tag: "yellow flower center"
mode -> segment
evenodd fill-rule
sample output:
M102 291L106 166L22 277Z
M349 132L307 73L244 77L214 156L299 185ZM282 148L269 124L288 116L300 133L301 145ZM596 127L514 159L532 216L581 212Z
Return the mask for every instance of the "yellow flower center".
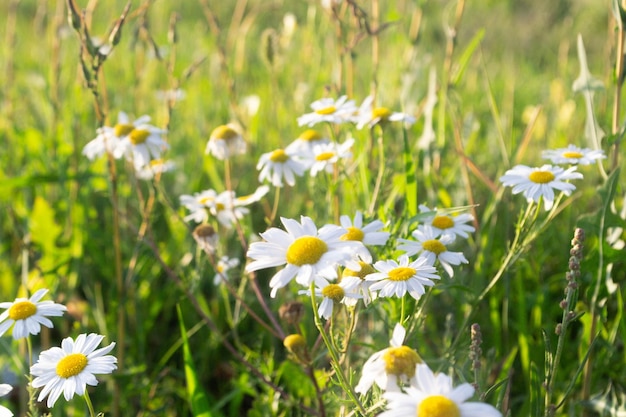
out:
M146 142L147 138L149 137L150 133L148 130L140 129L135 129L130 132L129 137L130 140L133 145L138 145Z
M445 229L452 228L454 225L454 220L448 216L435 216L432 221L432 226L437 228L440 229Z
M289 156L287 155L283 149L277 149L272 152L269 159L273 162L280 163L284 163L289 160Z
M345 297L345 293L342 287L337 284L330 284L322 289L322 294L323 296L331 299L335 302L339 302Z
M332 114L336 112L336 108L334 106L330 106L320 109L316 110L315 113L322 115L328 115Z
M351 226L346 228L347 232L347 233L341 236L339 240L348 241L362 241L364 237L364 233L361 229Z
M424 242L422 244L423 249L427 251L435 253L437 255L447 251L447 250L446 246L436 239L432 239Z
M198 200L198 202L201 204L205 204L205 205L215 200L215 198L211 197L203 197Z
M315 159L318 161L325 161L329 160L335 156L335 153L333 152L323 152L317 155L316 155Z
M390 280L395 281L405 281L411 278L416 273L415 269L408 267L399 267L395 268L388 272L388 276Z
M406 375L410 378L415 375L416 367L417 364L422 362L421 359L415 350L403 345L399 347L390 347L383 355L383 360L385 363L385 370L387 374L400 375ZM419 417L423 417L420 413Z
M56 373L62 378L66 379L77 375L81 373L88 363L88 359L84 354L80 353L74 353L66 356L59 361L56 367Z
M317 131L312 129L309 129L303 132L302 132L298 138L299 139L306 141L311 142L317 141L322 139L322 137Z
M528 178L533 182L541 184L549 183L555 179L555 177L553 173L549 171L533 171L529 176Z
M567 151L562 154L563 157L566 158L579 159L583 157L583 154L578 152L572 151Z
M380 121L387 121L389 117L392 113L388 108L382 107L377 107L379 108L374 108L372 111L372 119L377 119Z
M8 314L10 319L14 320L14 321L27 319L29 317L33 315L38 311L36 305L29 301L21 301L13 304L10 308Z
M342 273L342 277L359 277L363 281L367 275L371 274L376 272L372 265L361 261L358 262L361 268L358 272L348 268L345 268Z
M209 137L216 139L220 139L226 141L232 140L238 137L239 135L234 129L227 125L223 125L214 129Z
M417 417L460 417L461 415L459 408L453 400L441 395L434 395L426 398L419 405L417 412Z
M290 350L306 347L306 342L303 336L299 334L291 334L287 336L286 336L284 340L283 341L283 345Z
M216 203L215 206L215 208L217 212L225 210L226 207L225 206L223 203Z
M130 124L118 124L114 126L114 135L120 138L125 136L134 130L134 125Z
M322 240L316 237L310 236L304 236L298 238L291 244L287 250L286 257L287 262L294 265L299 266L307 264L313 264L317 263L328 249L326 243Z

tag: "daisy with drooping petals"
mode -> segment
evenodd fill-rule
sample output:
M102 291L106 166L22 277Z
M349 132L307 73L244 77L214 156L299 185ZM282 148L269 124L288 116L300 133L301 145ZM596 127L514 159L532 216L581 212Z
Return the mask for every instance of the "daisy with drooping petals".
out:
M338 163L340 160L349 159L352 155L351 148L354 143L354 138L350 138L341 144L331 143L320 145L316 145L313 150L313 154L311 160L310 175L315 176L319 172L324 171L332 174L334 165Z
M340 220L340 225L348 231L341 239L361 242L365 245L376 245L380 246L385 245L391 234L379 231L385 226L380 220L375 220L364 226L363 225L363 216L361 211L357 211L352 221L348 215L341 215ZM368 249L363 245L356 253L361 259L367 263L372 263L372 256Z
M414 382L411 387L406 388L404 393L400 392L388 392L382 395L388 400L387 410L377 417L403 417L407 416L430 417L500 417L503 416L496 408L488 404L480 402L467 402L474 395L474 389L471 384L467 383L462 384L455 388L450 377L440 373L434 374L426 364L421 363L416 365Z
M448 250L447 245L454 243L455 237L451 235L443 235L437 238L437 233L431 226L425 225L412 232L412 236L418 241L403 239L399 239L400 244L397 249L405 251L407 256L418 254L420 258L425 258L428 265L434 265L437 260L450 277L453 277L454 273L452 265L458 266L462 263L467 264L468 260L464 256L462 252L453 252Z
M0 397L7 395L8 393L12 391L12 386L8 384L0 384ZM7 408L3 406L0 406L0 417L12 417L14 414Z
M219 240L219 236L215 230L211 225L207 224L199 224L194 230L192 234L194 239L200 248L206 253L210 255L214 254L217 248Z
M297 119L299 127L300 126L306 125L310 127L321 122L327 122L337 124L345 123L350 120L350 119L357 109L353 100L348 100L347 96L343 95L336 100L329 98L323 98L312 103L311 107L314 111L301 116Z
M204 222L208 219L209 211L208 213L209 208L213 206L217 197L216 190L211 189L190 195L181 195L179 198L182 205L192 212L183 218L186 221L192 220L198 223Z
M383 124L392 121L396 121L403 122L410 126L415 123L416 118L408 114L399 112L394 112L385 107L373 107L374 96L368 96L362 103L353 119L356 124L357 129L361 129L367 125L370 129L377 124Z
M416 300L420 298L425 292L425 287L434 286L432 279L440 279L435 267L428 263L426 259L421 257L410 263L407 255L401 255L398 263L394 260L380 261L376 262L373 266L378 272L370 274L364 278L368 281L376 281L368 288L372 291L378 291L378 297L390 297L394 295L399 298L403 297L407 292Z
M313 154L313 148L317 145L323 145L331 142L328 137L324 136L314 129L308 129L303 132L290 144L285 149L286 152L305 157L309 156Z
M544 165L538 168L534 168L523 165L519 165L507 171L500 179L503 185L512 187L512 193L517 194L522 192L529 203L533 201L537 203L543 198L545 210L550 210L554 203L554 189L561 191L566 195L570 195L572 191L576 188L573 184L564 181L583 178L582 174L576 171L576 166L572 166L566 170L560 167L554 167L550 165Z
M240 262L238 258L230 258L227 256L222 256L218 261L216 267L216 273L213 281L214 285L218 285L227 279L227 275L228 271L239 266Z
M169 149L169 145L163 137L167 131L148 124L150 120L149 116L144 116L131 124L117 125L115 130L125 133L113 151L113 157L118 158L125 157L134 164L135 167L142 167L149 164L154 159L160 159L163 151ZM142 121L142 123L137 122Z
M473 221L474 217L470 214L466 213L455 215L448 214L449 210L430 209L424 205L420 205L419 208L422 215L421 219L422 223L432 227L435 233L435 237L446 235L450 235L454 237L458 236L467 239L470 233L474 232L476 228L466 223ZM424 226L421 225L417 228Z
M286 231L276 228L271 228L259 235L266 241L252 243L246 255L254 260L246 266L246 271L250 272L272 267L287 265L272 277L269 284L271 289L271 298L275 297L277 290L285 286L295 277L298 283L308 288L313 281L322 285L328 280L333 280L337 278L337 266L345 265L351 261L351 249L355 247L355 242L340 240L347 230L335 225L326 225L318 230L311 218L301 215L301 224L292 219L280 218Z
M145 180L149 180L162 173L171 171L176 167L173 161L161 159L152 159L148 164L141 166L135 166L136 174L138 178Z
M553 150L546 150L542 152L542 158L546 159L550 159L552 163L559 164L568 164L589 165L598 160L606 158L606 156L602 150L594 150L587 148L580 148L571 144L566 148L561 148Z
M289 151L281 149L277 149L273 151L262 155L256 167L260 171L258 180L261 182L268 180L276 187L283 187L283 180L290 186L295 186L295 176L302 176L306 169L306 164Z
M359 285L359 279L355 277L348 277L339 282L338 284L326 282L316 282L316 287L314 291L316 297L323 297L323 299L319 306L318 311L319 316L327 320L332 316L334 306L339 303L342 303L348 306L354 306L356 303L362 296L352 290ZM310 296L310 290L301 290L298 294L305 294Z
M113 154L122 139L137 127L150 121L150 117L145 115L133 121L131 121L127 114L120 111L118 115L118 121L116 125L112 127L106 126L97 129L97 137L85 145L81 153L91 160L106 153ZM116 156L118 159L121 155Z
M13 325L13 338L18 339L26 337L30 334L35 335L40 333L42 324L49 328L53 328L53 322L46 317L59 317L67 310L65 306L48 300L44 301L38 301L49 291L46 289L40 289L33 294L29 299L23 298L18 298L13 302L6 302L0 303L0 308L6 309L0 316L0 337Z
M398 323L395 327L390 342L390 347L374 353L363 365L362 375L355 389L357 393L364 394L369 390L374 383L380 388L386 391L399 391L401 382L403 384L414 381L416 365L422 362L421 358L415 350L403 344L406 335L406 331L402 325Z
M220 160L225 160L230 158L231 156L245 153L246 149L246 142L236 126L232 124L228 124L217 127L213 130L208 141L205 152L206 154L210 154Z
M108 374L117 369L117 359L111 355L106 355L114 348L115 343L96 350L97 346L102 342L104 336L93 334L81 334L74 340L70 337L63 339L61 347L54 347L45 351L41 352L37 363L32 366L30 370L31 374L36 377L31 383L32 387L37 388L43 387L37 401L41 401L47 396L47 407L52 408L62 392L66 400L70 400L75 394L84 395L86 391L86 385L95 386L99 383L93 374Z

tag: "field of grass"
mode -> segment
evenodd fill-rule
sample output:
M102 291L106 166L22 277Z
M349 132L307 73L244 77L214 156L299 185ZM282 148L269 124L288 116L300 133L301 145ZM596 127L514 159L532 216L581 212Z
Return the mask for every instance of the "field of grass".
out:
M0 138L0 302L5 302L0 324L19 319L13 302L47 288L46 299L67 307L38 333L15 339L9 329L0 338L0 382L14 387L0 402L16 415L106 416L376 416L394 407L387 392L375 384L364 392L358 388L367 359L388 347L399 322L407 331L402 343L432 370L449 376L455 385L472 384L475 393L468 401L490 404L504 416L626 416L626 321L624 315L626 197L622 139L626 124L622 95L624 46L621 1L565 0L390 1L372 0L185 0L181 1L7 0L0 3ZM469 233L444 245L457 261L450 274L439 259L434 264L437 276L420 296L382 296L350 305L330 300L332 313L320 318L314 280L298 277L279 289L272 277L288 263L304 269L317 262L312 245L296 253L293 241L283 262L254 266L278 250L264 243L309 217L322 235L341 223L346 250L324 249L345 261L325 269L330 285L349 282L345 254L364 249L344 237L359 211L364 225L378 220L389 237L383 244L367 246L377 273L385 262L401 262L404 242L418 239L412 232L431 223L435 214L450 221L466 217ZM100 384L68 400L61 396L50 409L32 386L31 366L64 339L92 333L105 336L99 348L115 342L116 371L95 373ZM602 151L606 158L575 168L583 177L564 182L573 192L531 202L500 180L513 167L553 165L542 152L571 145ZM294 157L327 162L334 145L353 141L349 154L317 173L310 168L282 188L258 177L261 155L286 148L309 128L328 140L330 148L311 148ZM147 114L154 137L168 144L154 150L174 168L143 178L132 144L87 157L84 147L103 131L122 140L146 133L146 127L125 125ZM318 99L346 96L358 107L370 95L380 118L363 127L345 118L304 126L297 121ZM224 158L205 152L209 139L220 134L232 144L228 124L245 139L245 151ZM412 377L416 371L413 353L391 359L387 351L384 370ZM221 200L194 200L202 206L193 219L182 198L209 190L236 193ZM418 417L477 416L447 403L437 413L421 407ZM201 223L215 239L209 249L197 243ZM384 109L405 115L407 122L386 120ZM220 281L222 256L233 262ZM407 381L398 388L414 394ZM405 282L396 275L385 282Z

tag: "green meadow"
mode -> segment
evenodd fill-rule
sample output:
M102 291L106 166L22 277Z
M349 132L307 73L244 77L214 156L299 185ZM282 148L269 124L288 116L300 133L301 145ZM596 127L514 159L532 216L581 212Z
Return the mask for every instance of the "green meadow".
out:
M626 114L623 96L626 4L620 0L396 0L185 0L179 1L7 0L0 2L0 304L0 383L13 387L0 401L15 416L401 416L435 417L626 416L625 281L626 174L621 171ZM68 355L87 362L54 361L42 353L90 333L103 336L101 343ZM58 386L50 392L38 373L45 361ZM111 350L94 359L88 353L115 343ZM261 165L280 170L260 179ZM35 329L17 327L39 316ZM97 363L113 356L115 370ZM293 185L285 173L288 161L294 170ZM452 387L462 387L465 395L452 395Z

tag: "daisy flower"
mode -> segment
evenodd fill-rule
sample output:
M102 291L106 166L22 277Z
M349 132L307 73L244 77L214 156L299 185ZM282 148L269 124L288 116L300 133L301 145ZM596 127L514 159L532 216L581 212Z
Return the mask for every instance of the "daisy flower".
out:
M245 153L246 149L246 143L243 137L235 125L231 124L222 125L214 129L211 134L205 150L205 154L210 154L220 160L225 160L230 158L231 156Z
M403 344L406 335L406 331L402 325L398 323L395 327L390 342L390 347L374 353L363 365L362 375L355 389L357 393L364 394L369 390L374 383L383 390L388 391L399 391L399 383L406 383L414 379L416 369L416 365L422 362L421 358L415 350Z
M568 164L589 165L600 159L606 158L606 156L602 150L594 150L587 148L580 148L571 144L566 148L561 148L553 150L546 150L542 152L542 157L545 159L550 159L553 164Z
M361 129L367 125L370 129L377 124L384 124L391 121L396 121L403 122L410 126L415 123L416 118L408 114L399 112L394 112L385 107L374 107L373 104L374 96L368 96L362 103L353 119L356 124L357 129Z
M157 159L152 159L148 164L141 166L135 166L136 174L138 178L145 180L149 180L162 173L172 171L175 167L175 163L169 160Z
M323 299L319 306L318 311L319 316L327 320L332 316L334 304L342 303L348 306L354 306L356 303L362 296L352 290L360 284L358 277L347 277L337 284L325 282L316 282L316 287L314 290L315 297L323 297ZM305 294L310 296L310 290L303 290L298 292L301 294Z
M362 242L365 245L376 245L381 246L385 245L389 237L389 233L380 231L385 225L379 220L375 220L363 226L363 216L361 211L357 211L352 221L348 215L341 215L340 220L341 226L347 230L347 233L340 238L342 239ZM368 249L363 245L355 254L367 263L372 263L372 256Z
M117 359L113 356L107 354L114 348L115 343L96 350L97 346L102 342L104 336L93 334L81 334L74 340L70 337L63 339L61 347L54 347L45 351L41 352L37 363L32 366L30 370L31 374L36 377L31 384L34 388L44 387L38 396L38 401L42 401L48 395L47 406L52 408L62 392L66 400L70 400L75 394L84 395L86 390L86 385L95 386L99 383L93 374L108 374L117 368Z
M474 232L476 228L466 223L474 221L474 217L470 214L465 213L457 215L449 215L447 210L430 209L424 205L420 205L419 208L422 215L421 219L423 223L431 227L435 233L435 237L446 235L450 235L454 237L458 236L467 239L470 233ZM423 227L421 224L419 227Z
M292 153L286 150L281 149L277 149L273 151L263 154L259 160L256 169L260 171L258 179L260 183L266 180L270 181L275 187L283 187L283 180L290 186L295 186L295 176L302 176L306 169L306 165Z
M214 285L218 285L225 280L227 280L227 272L232 269L237 267L240 263L239 259L235 258L230 258L227 256L222 256L218 261L216 267L216 274L213 281Z
M412 232L412 236L418 241L403 239L398 240L403 243L398 245L398 249L405 251L407 256L418 254L420 258L425 258L427 265L434 265L437 260L450 277L453 277L454 273L452 265L458 266L462 263L467 264L468 260L464 256L462 252L452 252L447 249L447 245L452 244L456 238L452 235L443 235L438 238L436 237L438 232L430 226L425 225Z
M342 272L342 280L350 279L354 277L358 278L360 280L356 282L356 286L351 290L359 294L360 294L366 306L374 299L377 297L377 293L371 293L369 288L373 283L373 281L368 281L364 278L370 274L377 272L370 263L359 261L359 269L352 269L349 267L344 268Z
M285 148L285 152L305 157L313 154L313 150L315 146L327 144L331 142L329 138L321 135L318 131L312 129L308 129L303 132L290 144Z
M518 165L507 171L500 179L503 185L512 187L512 194L523 193L529 203L533 201L537 203L543 198L545 210L550 210L554 203L554 189L561 191L566 195L570 195L575 188L574 185L564 181L583 178L582 174L576 171L576 166L572 166L566 170L560 167L554 167L550 165L544 165L538 168L534 168L523 165Z
M148 124L151 119L147 116L143 116L131 124L129 123L116 125L115 130L116 135L119 133L120 140L113 151L113 156L116 158L126 157L127 160L132 161L135 167L139 167L150 164L151 160L161 158L161 153L170 147L163 137L168 132Z
M211 225L205 224L201 224L194 229L193 234L194 239L199 246L205 253L210 254L215 253L219 239L219 237L215 230Z
M245 206L250 205L258 201L269 192L269 186L262 186L257 188L253 194L237 197L234 191L225 191L216 196L214 203L209 208L210 213L225 227L230 227L235 224L247 214L249 213L249 209L244 207Z
M436 268L429 264L427 260L421 257L410 263L407 255L401 255L398 262L393 260L381 261L376 262L373 266L378 272L370 274L364 278L368 281L376 281L368 288L372 291L378 291L378 296L383 297L390 297L394 295L399 298L404 296L407 292L416 300L425 293L425 286L434 286L432 279L441 279L436 273Z
M328 173L333 173L333 167L338 161L349 158L352 156L351 148L354 143L354 138L350 138L341 144L331 143L320 145L316 145L313 150L310 171L311 176L315 176L319 172L324 171Z
M92 160L106 153L113 154L115 149L117 148L121 140L137 127L150 121L150 117L145 115L132 122L125 112L119 112L117 124L113 127L105 126L97 129L97 137L85 145L82 152L88 159ZM116 157L118 158L122 155Z
M462 384L455 388L450 377L440 373L434 374L426 364L417 364L415 372L415 385L407 388L404 393L400 392L388 392L382 395L388 400L387 410L377 417L403 417L408 415L421 417L436 416L482 417L501 417L502 415L496 408L488 404L479 402L466 401L474 395L474 388L468 383Z
M337 278L337 265L345 265L351 261L351 249L355 246L354 242L340 240L347 230L335 225L326 225L318 230L311 218L301 215L301 224L292 219L280 218L285 230L271 228L259 235L266 241L252 243L246 255L254 261L247 265L246 271L250 272L272 267L287 265L272 277L269 284L271 289L271 298L275 297L277 290L285 286L295 277L297 282L308 288L312 282L316 282L321 286L328 280L333 280Z
M6 302L0 303L0 308L6 309L0 316L0 337L13 325L13 338L18 339L26 337L30 334L35 335L40 334L42 324L49 328L53 328L53 322L46 317L58 317L63 315L63 312L67 310L65 306L48 300L44 301L39 301L49 291L46 289L40 289L33 294L29 299L23 298L18 298L13 302Z
M300 126L306 125L310 127L321 122L327 122L337 124L344 123L350 119L357 109L353 100L348 100L347 96L343 95L336 100L329 98L323 98L313 102L310 107L315 111L303 115L297 118L299 127Z
M0 397L7 395L8 393L12 391L12 386L8 384L0 384ZM0 406L0 417L12 417L14 414L7 408L3 406Z
M179 197L181 204L191 212L190 214L184 217L184 221L188 221L192 220L198 223L205 222L208 218L208 209L214 205L217 197L217 194L215 190L210 189L191 195L182 195Z

